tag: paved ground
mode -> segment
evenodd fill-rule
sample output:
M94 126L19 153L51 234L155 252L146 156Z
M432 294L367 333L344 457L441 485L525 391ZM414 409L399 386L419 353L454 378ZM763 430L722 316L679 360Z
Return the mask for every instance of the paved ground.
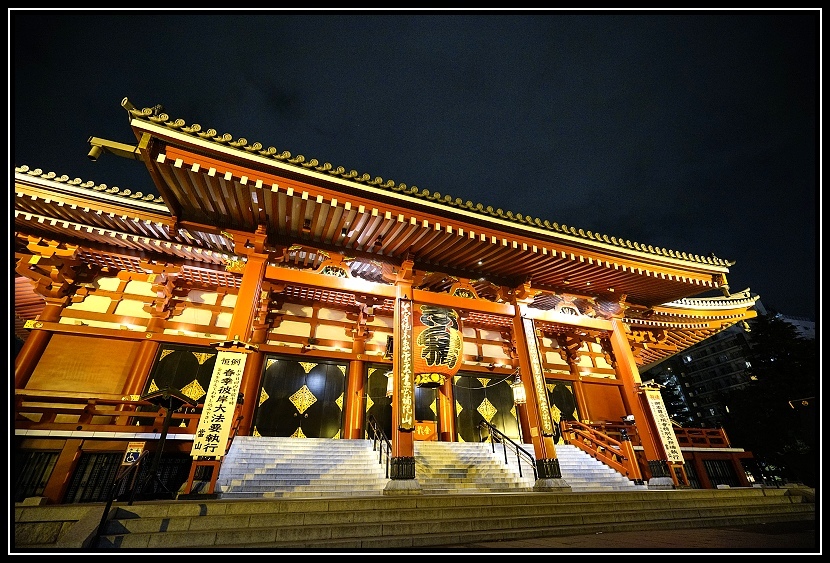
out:
M571 536L562 536L449 545L433 548L438 551L487 553L496 550L535 553L558 552L573 552L584 555L588 552L607 553L683 554L706 553L789 554L822 555L821 533L817 534L815 522L785 522L780 523L714 528L684 529L674 530L668 529L643 532L618 532Z

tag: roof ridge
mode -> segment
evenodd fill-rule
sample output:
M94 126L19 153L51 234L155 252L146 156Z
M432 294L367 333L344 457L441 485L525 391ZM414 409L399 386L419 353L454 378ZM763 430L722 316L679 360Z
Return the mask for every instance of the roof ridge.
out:
M273 158L279 161L365 184L428 200L444 205L546 229L555 232L637 251L688 261L728 267L736 263L713 255L705 256L656 247L624 239L575 228L526 215L467 201L447 195L396 182L392 180L351 170L325 162L321 164L317 159L306 160L306 156L299 154L294 156L287 150L280 151L272 146L264 149L260 142L250 143L244 136L234 140L230 133L219 135L215 128L204 129L197 123L187 126L184 119L171 119L160 104L139 109L125 97L121 103L131 117L148 121L225 146L250 153Z
M116 186L110 187L105 184L96 184L91 181L84 181L79 178L70 179L67 175L58 176L55 172L45 172L40 168L30 168L28 165L14 166L14 172L52 181L70 186L89 189L96 192L103 192L112 195L135 201L135 200L151 203L164 204L163 200L159 195L151 194L144 195L142 191L133 193L130 189L122 189Z

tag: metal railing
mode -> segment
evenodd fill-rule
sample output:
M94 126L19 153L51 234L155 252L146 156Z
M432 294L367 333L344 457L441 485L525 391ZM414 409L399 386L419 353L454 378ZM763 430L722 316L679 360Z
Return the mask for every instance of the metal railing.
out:
M389 471L392 447L390 441L381 427L373 415L369 415L367 419L367 429L368 439L373 440L373 451L378 451L378 464L385 464L385 476L389 479Z
M534 479L538 479L538 475L534 456L494 426L485 420L482 420L478 427L480 439L481 441L488 440L491 444L493 453L495 453L495 445L497 442L501 444L504 453L505 463L508 463L508 450L515 454L518 464L520 478L523 476L522 469L523 462L533 469ZM486 439L482 432L483 428L487 430L489 434Z

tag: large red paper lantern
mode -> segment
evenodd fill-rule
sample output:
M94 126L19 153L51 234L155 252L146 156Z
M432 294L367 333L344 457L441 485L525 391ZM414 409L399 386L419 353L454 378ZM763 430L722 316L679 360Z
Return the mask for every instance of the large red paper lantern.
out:
M460 317L454 309L429 305L422 305L415 310L421 313L414 316L413 329L413 371L415 384L421 387L438 387L444 384L446 378L454 376L459 370L462 359L463 336Z

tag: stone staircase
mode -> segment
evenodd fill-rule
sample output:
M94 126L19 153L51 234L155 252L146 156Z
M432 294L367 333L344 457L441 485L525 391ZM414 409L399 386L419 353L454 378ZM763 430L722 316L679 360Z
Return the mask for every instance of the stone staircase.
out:
M359 440L246 436L236 438L222 465L215 491L221 498L232 499L251 498L357 496L382 495L387 482L385 462L373 448L370 440ZM495 451L490 443L416 441L414 445L416 480L424 494L514 492L531 491L535 482L532 469L524 460L520 474L518 458L508 450L506 458L502 446L496 443ZM573 446L560 444L556 449L563 478L574 492L592 492L643 489L646 485L639 485Z
M231 448L223 462L216 484L215 492L225 499L294 497L316 497L382 495L387 482L385 460L381 461L370 440L351 440L341 439L237 436L234 440Z
M573 492L535 492L388 496L384 495L343 498L279 498L142 501L130 505L121 501L112 506L99 540L95 533L104 508L102 504L15 506L15 549L110 549L166 551L184 549L190 552L257 549L398 550L489 541L611 532L739 526L762 523L815 521L816 517L815 490L792 490L784 488L734 488L718 489L643 490L583 493Z
M489 443L459 442L416 441L414 445L415 463L415 476L424 494L469 493L516 492L531 491L533 486L532 469L530 481L520 478L517 470L503 462L503 458L494 454Z
M643 490L647 488L646 484L639 485L605 464L589 455L575 446L559 444L555 446L557 458L559 462L562 477L567 483L573 492L590 492ZM532 487L534 481L533 470L527 462L522 459L521 464L522 481ZM509 448L506 455L508 465L518 476L519 470L519 459ZM505 453L501 444L495 444L495 454L504 462L505 458Z

